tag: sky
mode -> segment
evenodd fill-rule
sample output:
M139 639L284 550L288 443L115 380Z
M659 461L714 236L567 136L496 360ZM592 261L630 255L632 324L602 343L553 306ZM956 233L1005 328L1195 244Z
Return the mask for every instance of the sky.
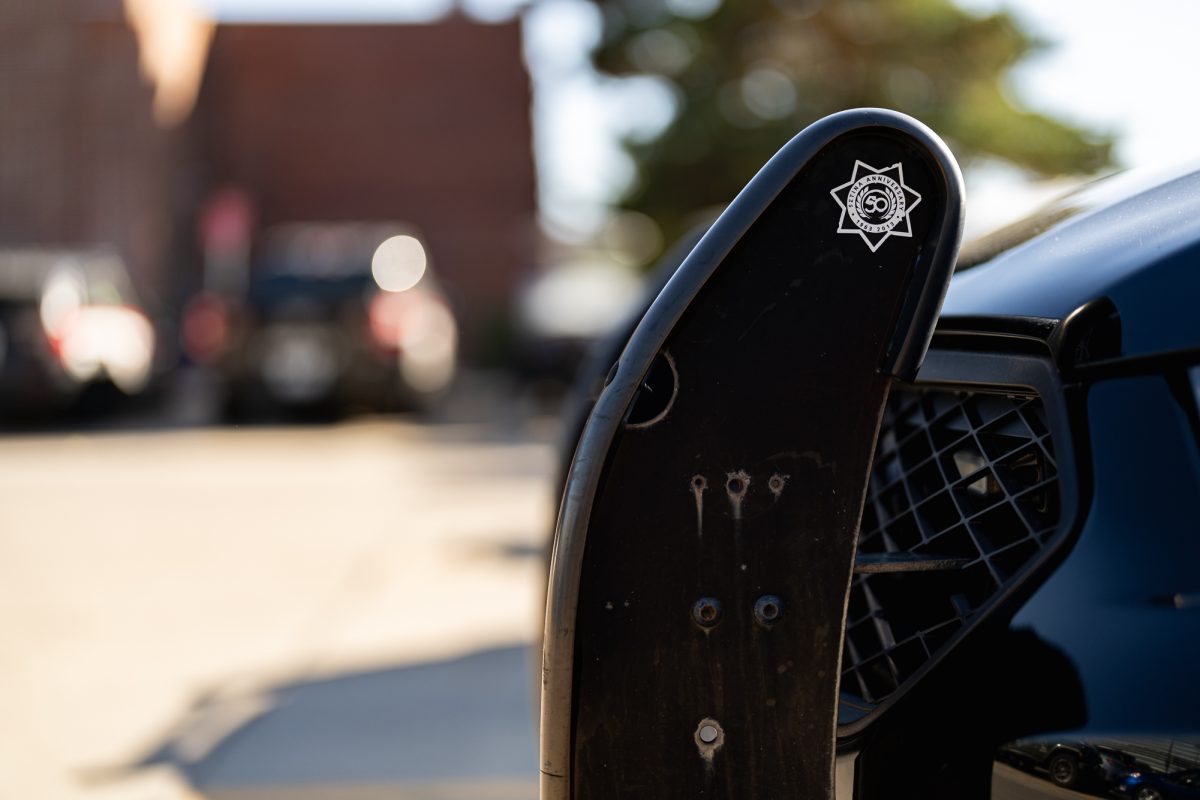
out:
M1036 0L959 0L961 5L981 12L1006 8L1053 46L1020 66L1011 76L1012 95L1025 104L1118 136L1117 157L1122 166L1156 168L1200 159L1200 106L1195 82L1200 73L1200 2L1190 0ZM588 0L542 0L529 4L526 16L526 56L535 86L534 120L543 221L549 230L568 239L584 235L603 222L605 204L630 177L630 168L617 144L620 134L633 130L651 131L669 121L669 105L662 91L649 81L622 83L597 77L589 68L587 53L599 30L599 13ZM370 21L377 20L417 21L435 19L452 6L451 0L198 0L226 20ZM1031 186L1026 176L1004 169L984 169L968 175L968 234L1009 220L1013 211L1063 190L1063 184ZM492 21L508 18L524 4L519 0L463 0L458 4L474 17Z
M1196 47L1200 26L1200 3L1189 0L1054 0L959 0L960 5L982 11L1009 9L1034 33L1054 45L1017 68L1012 76L1013 95L1031 106L1118 136L1116 158L1122 167L1155 170L1200 161L1200 107L1195 82L1200 73L1200 47ZM1011 208L1028 208L1028 201L1061 191L1060 187L1029 187L1022 176L977 176L974 182L968 174L968 235L1012 218ZM974 226L970 206L976 207Z

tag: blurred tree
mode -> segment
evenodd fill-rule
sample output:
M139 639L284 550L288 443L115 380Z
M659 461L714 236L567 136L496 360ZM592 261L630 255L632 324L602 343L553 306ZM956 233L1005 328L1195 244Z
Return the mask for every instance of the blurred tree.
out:
M609 0L600 3L605 29L592 58L600 72L614 76L653 76L674 90L676 106L673 122L651 139L628 138L623 142L637 173L620 206L647 214L658 222L668 245L696 222L697 212L727 203L763 163L798 130L822 116L846 108L872 106L895 108L921 119L944 137L964 167L981 157L996 157L1042 176L1091 173L1111 163L1112 138L1018 107L1008 94L1005 79L1009 69L1046 44L1032 37L1007 13L976 15L944 0L698 0Z

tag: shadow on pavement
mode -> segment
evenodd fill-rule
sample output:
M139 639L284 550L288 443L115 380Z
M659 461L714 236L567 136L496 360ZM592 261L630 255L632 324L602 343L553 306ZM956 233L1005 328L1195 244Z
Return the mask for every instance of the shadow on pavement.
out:
M530 674L531 647L520 645L480 651L461 658L278 685L249 696L203 698L184 722L133 769L169 763L204 795L228 797L307 796L304 786L334 797L341 786L360 796L352 787L377 787L382 796L457 797L456 785L477 793L481 787L497 786L496 797L536 796L536 748Z

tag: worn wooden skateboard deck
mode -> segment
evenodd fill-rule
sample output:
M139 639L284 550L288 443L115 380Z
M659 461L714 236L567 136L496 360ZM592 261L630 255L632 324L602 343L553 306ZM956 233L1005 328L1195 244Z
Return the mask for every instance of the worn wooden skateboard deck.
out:
M956 255L961 229L961 177L942 142L917 122L892 112L863 110L834 115L802 132L768 163L713 226L651 307L615 366L581 438L564 493L551 572L543 669L542 797L549 798L831 798L839 668L846 603L863 500L882 409L892 381L913 376L925 351Z

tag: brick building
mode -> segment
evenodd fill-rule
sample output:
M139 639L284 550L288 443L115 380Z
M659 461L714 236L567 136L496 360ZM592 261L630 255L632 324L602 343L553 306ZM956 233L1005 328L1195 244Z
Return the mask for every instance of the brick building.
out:
M0 0L0 243L114 243L126 257L139 288L168 307L199 282L197 218L213 194L233 186L254 202L255 232L280 221L395 220L416 226L426 241L432 262L462 317L468 343L506 310L513 291L532 261L536 199L530 114L531 88L522 58L520 22L481 24L456 15L431 24L335 25L208 25L202 35L179 36L179 32L200 29L179 0ZM195 67L181 70L172 60L194 60Z
M171 133L156 122L153 110L154 88L140 71L138 38L127 24L120 0L0 0L0 247L38 245L69 246L115 245L125 257L137 285L153 305L167 286L168 257L173 223L170 181L175 155Z
M519 21L487 26L456 16L432 25L224 25L217 27L192 122L205 184L213 190L232 185L249 191L260 229L282 221L393 220L414 224L426 241L433 264L461 311L469 333L476 332L505 307L531 257L535 201L529 82L522 60Z

